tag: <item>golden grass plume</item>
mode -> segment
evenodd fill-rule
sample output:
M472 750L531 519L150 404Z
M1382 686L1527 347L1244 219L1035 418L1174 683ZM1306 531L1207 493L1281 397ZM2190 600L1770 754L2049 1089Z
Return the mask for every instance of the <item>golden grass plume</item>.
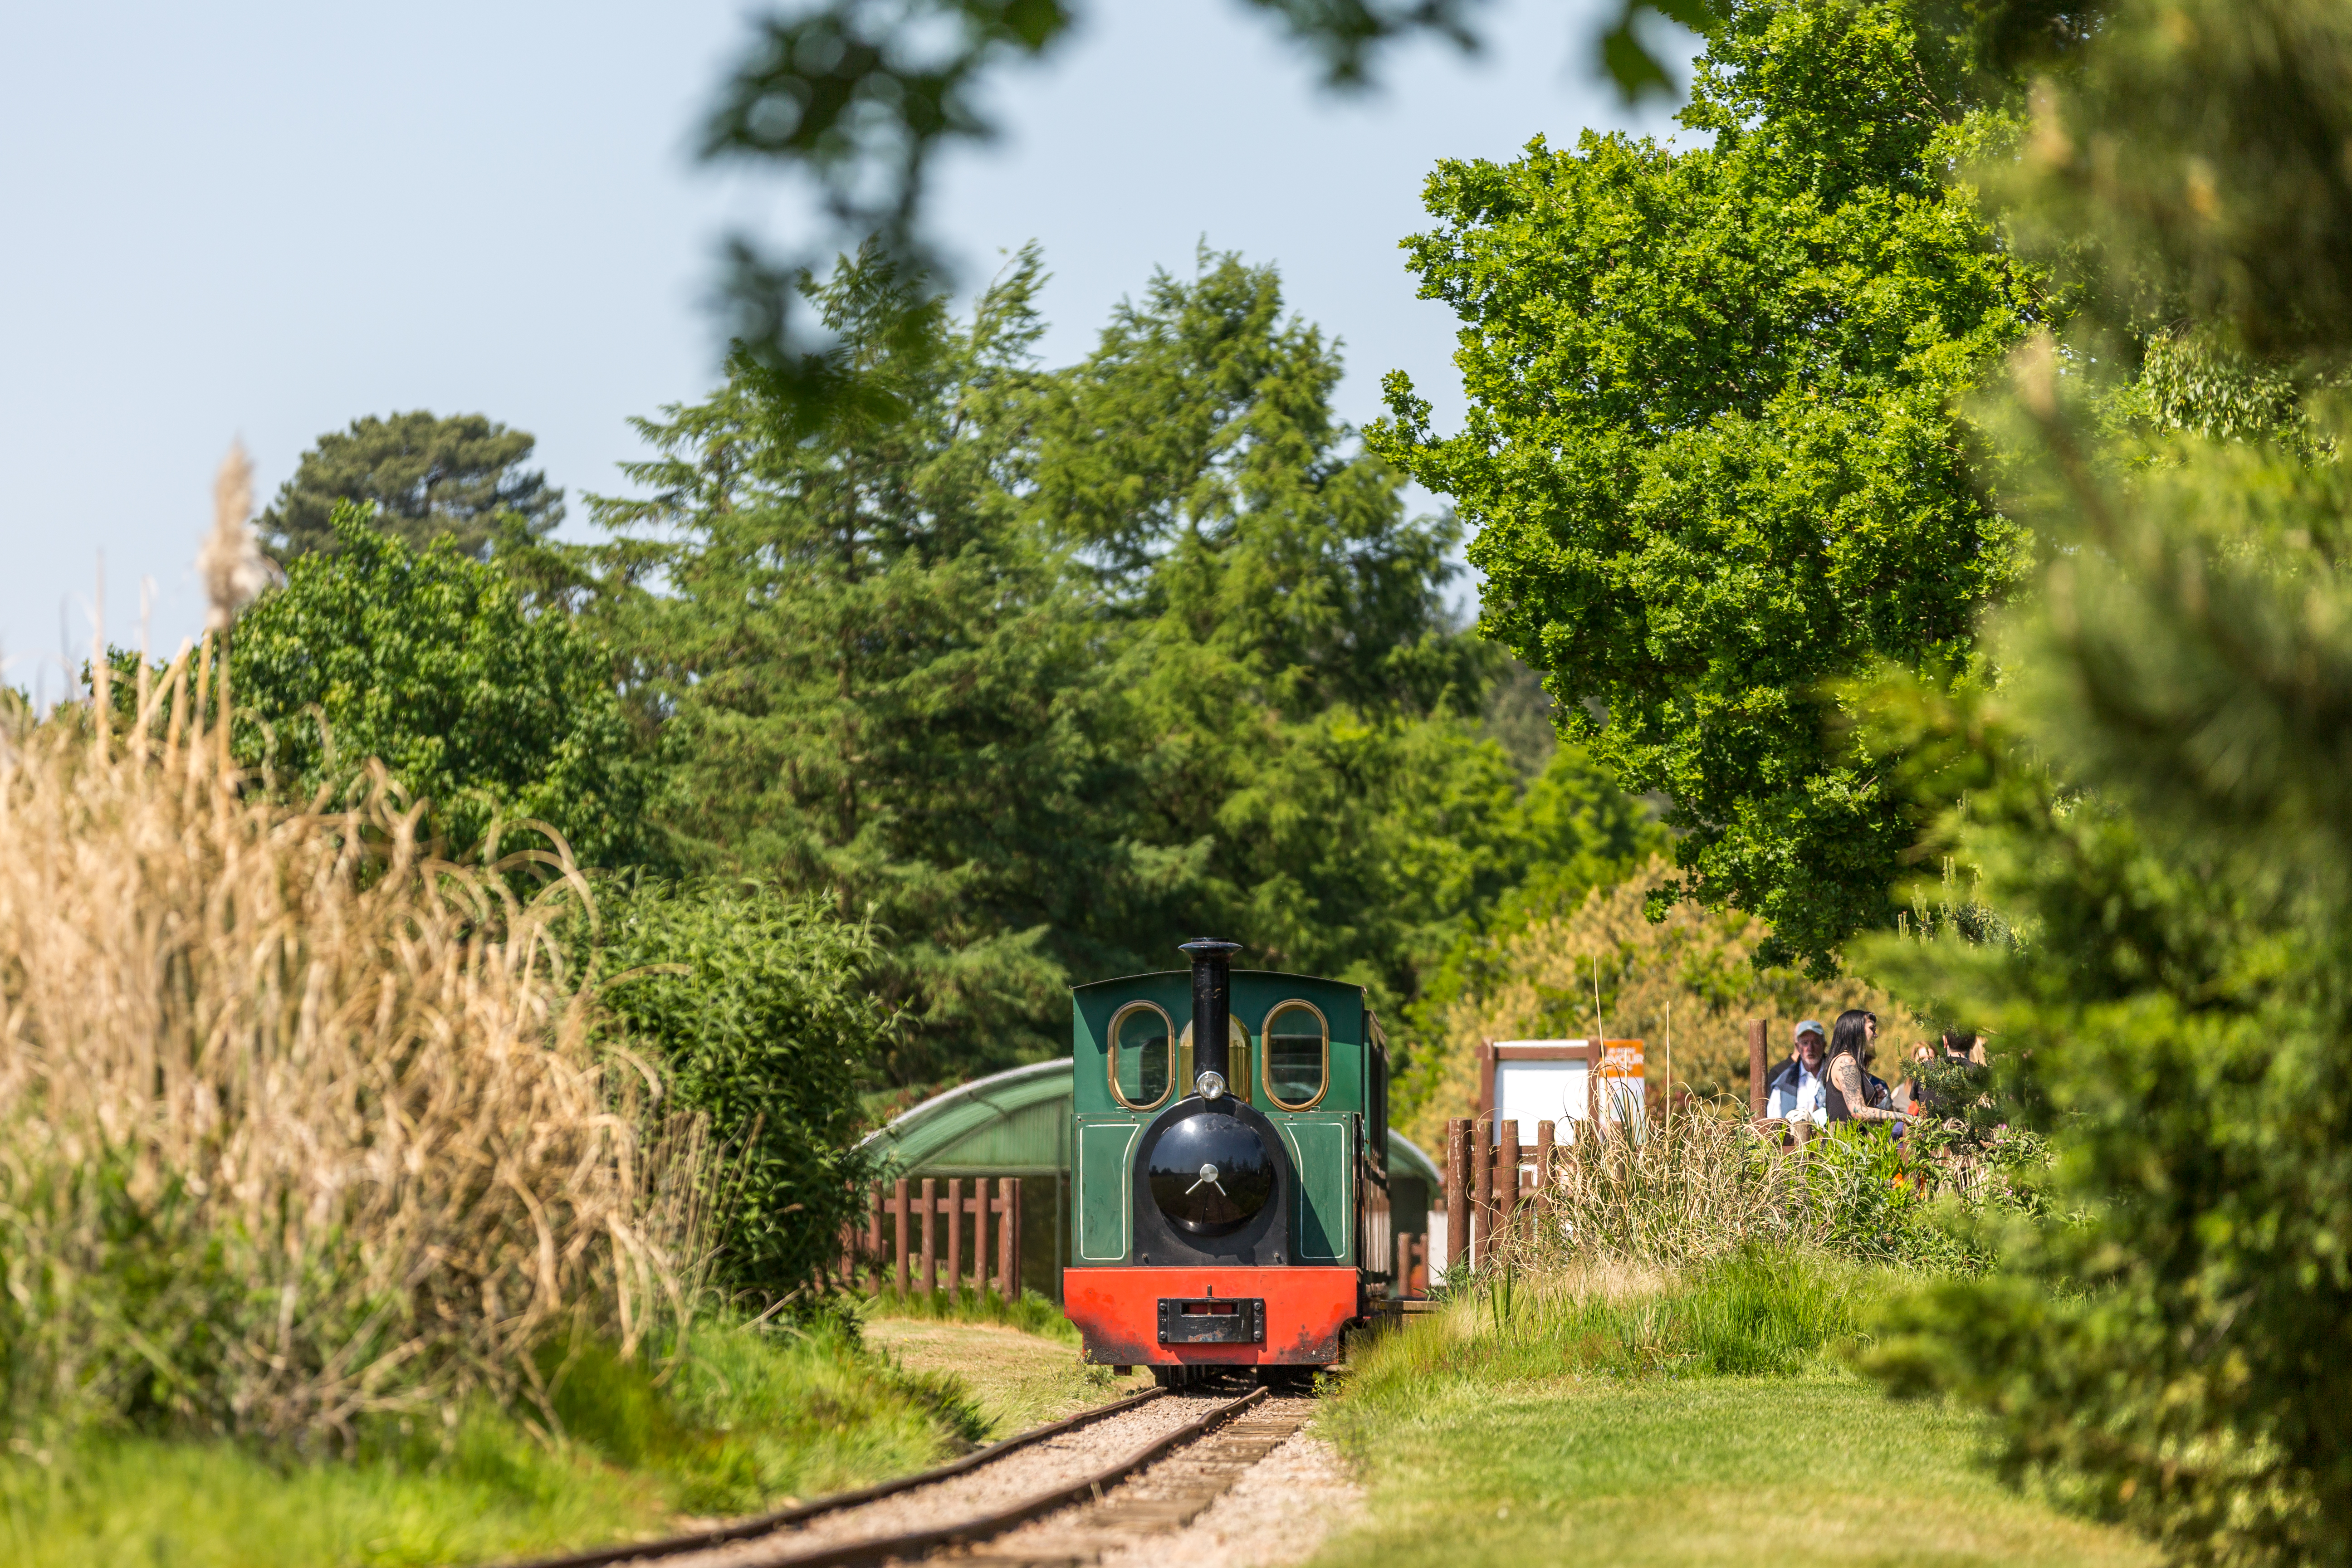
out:
M431 860L391 792L341 813L310 813L244 788L187 712L186 652L159 682L142 682L135 746L110 751L72 721L32 729L0 764L0 1253L7 1270L0 1336L15 1409L80 1403L133 1417L145 1410L211 1429L290 1436L344 1431L369 1412L455 1408L478 1392L527 1401L538 1386L536 1350L556 1328L586 1322L628 1342L687 1312L698 1131L684 1123L650 1149L640 1136L655 1077L594 1045L588 996L566 975L545 921L499 878Z

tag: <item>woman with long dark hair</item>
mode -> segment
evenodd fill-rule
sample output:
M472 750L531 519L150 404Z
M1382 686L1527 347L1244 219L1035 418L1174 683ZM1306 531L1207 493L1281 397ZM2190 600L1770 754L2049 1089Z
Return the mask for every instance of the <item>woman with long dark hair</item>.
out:
M1902 1111L1870 1105L1863 1061L1875 1022L1866 1010L1851 1009L1842 1014L1833 1025L1825 1068L1827 1082L1822 1094L1831 1121L1901 1122L1906 1119Z

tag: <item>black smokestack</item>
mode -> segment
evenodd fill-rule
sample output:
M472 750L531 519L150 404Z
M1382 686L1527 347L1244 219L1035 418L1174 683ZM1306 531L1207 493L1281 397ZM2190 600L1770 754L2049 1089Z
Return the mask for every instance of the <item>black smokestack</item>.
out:
M1223 1083L1232 1084L1229 1058L1230 959L1241 943L1202 937L1181 945L1180 950L1187 954L1192 963L1192 1023L1196 1085L1200 1075L1214 1070Z

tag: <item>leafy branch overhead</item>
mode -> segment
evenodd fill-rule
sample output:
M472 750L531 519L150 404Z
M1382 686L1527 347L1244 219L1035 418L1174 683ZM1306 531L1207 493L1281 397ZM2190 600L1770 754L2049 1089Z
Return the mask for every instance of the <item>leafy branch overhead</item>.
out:
M813 410L843 392L835 343L819 322L801 322L798 280L833 257L871 243L907 273L944 279L953 272L926 222L930 183L938 160L954 147L992 141L1000 128L986 108L986 87L1011 67L1046 58L1085 18L1079 0L830 0L756 18L751 41L723 84L701 141L704 158L772 163L811 180L835 231L793 258L771 257L742 237L730 243L729 334L764 362L782 394ZM1314 61L1326 86L1349 90L1370 86L1381 51L1432 36L1473 53L1482 46L1477 18L1486 0L1247 0ZM1702 30L1717 18L1721 0L1628 0L1595 43L1598 61L1628 100L1672 89L1666 68L1642 33L1653 16Z

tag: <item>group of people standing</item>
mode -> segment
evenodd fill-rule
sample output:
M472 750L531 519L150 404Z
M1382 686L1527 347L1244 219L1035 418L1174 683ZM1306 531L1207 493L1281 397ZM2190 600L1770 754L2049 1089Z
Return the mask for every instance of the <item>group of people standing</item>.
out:
M1766 1119L1800 1140L1839 1121L1895 1124L1927 1111L1918 1089L1909 1077L1895 1088L1870 1071L1879 1022L1867 1009L1851 1009L1839 1016L1832 1028L1825 1031L1819 1020L1804 1019L1794 1026L1791 1054L1774 1069L1767 1083ZM1944 1058L1982 1067L1987 1059L1982 1038L1972 1030L1945 1029L1939 1039ZM1923 1042L1913 1052L1914 1059L1927 1060L1934 1051Z

